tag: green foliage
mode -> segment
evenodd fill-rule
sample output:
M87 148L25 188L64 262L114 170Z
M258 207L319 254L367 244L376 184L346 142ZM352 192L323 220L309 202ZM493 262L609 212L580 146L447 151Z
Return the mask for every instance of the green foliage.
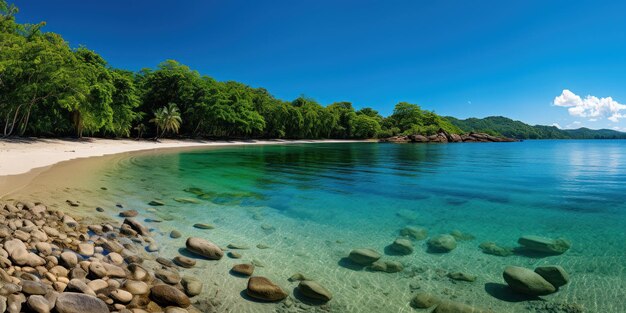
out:
M150 121L150 122L155 124L157 128L157 137L162 137L165 133L170 132L175 134L179 132L180 127L182 123L180 112L176 104L170 102L168 105L161 108L155 111L154 116Z
M402 102L396 105L392 115L387 119L388 129L396 127L398 128L398 132L404 134L418 134L431 135L436 133L441 129L449 133L461 133L462 131L447 120L436 114L434 112L423 110L418 105Z

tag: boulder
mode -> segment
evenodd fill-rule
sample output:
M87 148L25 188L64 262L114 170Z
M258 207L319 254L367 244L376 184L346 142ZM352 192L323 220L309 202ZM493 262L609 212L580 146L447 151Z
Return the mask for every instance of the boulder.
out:
M423 292L419 292L411 299L411 303L410 303L412 307L420 309L430 308L440 303L441 301L436 297L428 293Z
M551 254L561 254L567 251L571 247L571 243L564 239L554 239L531 235L519 237L518 242L524 249L536 252Z
M60 294L57 298L55 308L58 313L83 313L87 312L92 313L108 313L109 310L105 302L99 299L94 296L84 294L68 292L65 292Z
M27 304L30 309L34 312L39 313L46 313L50 312L51 308L50 302L44 297L41 295L33 295L28 298Z
M351 261L357 264L362 265L370 265L374 262L381 258L381 254L372 249L363 248L365 249L355 249L351 251L348 257Z
M410 240L405 238L398 238L390 245L390 249L399 254L406 255L412 254L414 249Z
M428 234L427 230L425 228L419 227L407 226L401 230L400 233L401 236L405 236L415 240L422 240L426 238Z
M438 235L429 239L427 243L429 248L432 252L436 252L441 253L449 252L456 248L457 244L456 240L452 235L446 234L441 234L443 235Z
M198 295L202 292L203 286L202 282L199 280L193 277L192 277L187 276L182 279L182 284L185 290L185 292L188 296L192 297Z
M447 274L447 277L453 280L463 281L472 282L476 281L477 277L474 275L468 274L461 272L452 272Z
M322 301L326 302L332 300L332 294L326 288L322 286L318 283L314 281L309 280L305 280L300 282L298 286L298 290L305 296L313 299Z
M528 295L537 296L550 294L555 292L557 289L540 275L529 269L515 266L507 266L503 273L503 278L514 291Z
M568 283L569 281L569 276L565 270L561 266L553 265L548 265L544 266L536 267L535 272L538 274L551 284L558 289L560 287Z
M171 286L162 284L151 287L150 298L155 302L163 306L178 306L184 308L190 307L190 301L188 297L181 291Z
M174 260L174 263L182 267L187 268L191 268L196 265L196 260L183 256L179 256L181 255L174 257L173 262Z
M379 260L375 262L369 267L370 270L375 271L380 271L388 273L394 273L403 271L403 266L400 262L394 261L383 260Z
M266 301L279 301L285 299L288 295L283 289L265 277L256 276L254 277L250 277L248 281L246 292L250 297L261 300Z
M501 256L505 257L513 254L513 249L498 246L495 242L484 242L479 245L479 247L483 252L483 253L492 255Z
M253 264L237 264L232 267L232 271L235 273L246 276L250 276L253 274L255 267Z
M186 246L189 251L195 254L205 257L209 259L218 260L222 258L224 253L218 246L211 242L197 237L189 237L186 242Z
M178 231L176 230L172 230L170 233L170 237L174 239L179 238L183 235Z

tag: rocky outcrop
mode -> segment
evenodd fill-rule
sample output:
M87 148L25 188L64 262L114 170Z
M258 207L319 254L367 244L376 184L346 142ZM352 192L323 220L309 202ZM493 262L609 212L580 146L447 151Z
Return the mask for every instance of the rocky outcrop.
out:
M471 142L515 142L520 140L510 138L493 136L485 133L476 133L472 132L465 134L452 134L448 133L442 129L440 129L437 134L426 136L420 134L404 135L400 135L381 139L380 142L403 143L448 143Z

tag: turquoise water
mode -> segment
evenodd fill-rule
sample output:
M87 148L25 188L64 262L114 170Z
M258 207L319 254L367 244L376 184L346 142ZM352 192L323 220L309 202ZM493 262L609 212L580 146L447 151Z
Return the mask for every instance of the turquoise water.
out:
M100 184L109 190L98 195L141 211L148 225L157 231L163 254L173 257L184 244L184 239L172 240L167 235L171 229L180 229L185 236L200 235L224 247L230 243L248 245L250 249L239 251L244 257L240 260L225 258L217 262L203 261L193 274L206 278L206 295L199 304L236 312L292 312L326 310L334 312L419 312L408 305L413 293L427 291L444 298L499 312L606 312L625 312L626 264L626 141L528 141L518 143L451 144L429 145L358 143L246 146L154 154L131 155L121 158L98 174ZM227 274L233 264L252 261L258 264L255 274L267 276L291 292L297 284L286 279L297 272L321 282L335 297L328 305L320 307L303 304L296 297L293 303L266 304L249 301L240 295L247 280ZM569 272L572 282L555 294L532 300L514 298L503 286L502 271L507 264L532 268L544 264L559 264ZM408 225L425 226L430 236L459 230L476 238L459 242L456 249L444 255L427 252L426 240L414 242L415 251L409 256L388 255L385 248L395 240L400 229ZM521 255L502 257L482 253L477 245L491 240L503 246L515 247L521 235L537 235L570 240L573 246L565 254L553 256ZM383 259L400 261L405 271L392 274L356 269L342 261L352 248L368 247L383 253ZM476 282L451 281L444 274L458 271L478 275ZM215 225L213 230L196 230L192 225L200 222ZM162 199L167 205L151 208L146 204L153 199ZM257 249L256 244L268 245L270 249Z

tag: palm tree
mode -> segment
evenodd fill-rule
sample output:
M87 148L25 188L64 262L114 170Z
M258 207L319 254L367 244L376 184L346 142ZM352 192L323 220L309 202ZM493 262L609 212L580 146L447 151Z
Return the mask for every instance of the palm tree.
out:
M155 117L149 121L156 124L157 130L157 139L162 136L167 132L178 133L182 121L180 113L175 103L169 103L168 106L159 109L154 113ZM161 131L159 134L159 130Z
M139 139L143 137L143 133L146 132L147 128L145 124L141 123L140 124L134 127L134 128L137 132L137 139Z

